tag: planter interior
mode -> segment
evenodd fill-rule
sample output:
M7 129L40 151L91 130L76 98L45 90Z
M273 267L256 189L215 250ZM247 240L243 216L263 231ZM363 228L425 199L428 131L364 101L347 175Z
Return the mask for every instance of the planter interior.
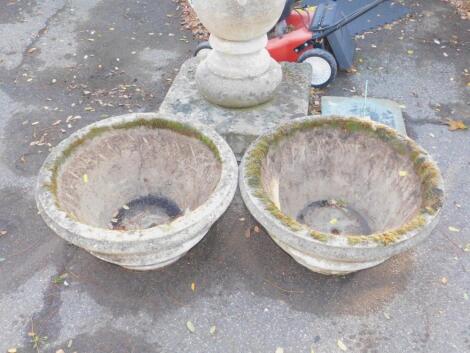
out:
M221 175L221 166L216 149L210 141L190 130L182 130L178 124L162 120L138 120L110 128L106 127L92 129L86 136L72 144L63 154L62 160L54 167L52 186L58 206L77 221L94 227L118 230L134 230L151 228L171 221L183 215L189 210L195 210L206 201L216 187Z
M422 198L420 180L414 171L412 161L406 156L398 154L389 145L369 134L349 134L342 130L325 128L296 133L282 141L277 148L270 150L266 158L261 177L264 186L270 198L286 215L319 231L339 235L367 235L398 227L410 220L420 208Z
M290 230L299 231L306 227L312 237L323 242L331 242L343 246L374 242L383 245L388 245L408 236L431 221L441 208L443 191L440 173L425 151L408 138L400 136L390 128L362 120L331 117L327 118L303 119L280 128L273 133L261 137L248 152L246 157L245 174L251 197L259 199L267 213L279 221Z

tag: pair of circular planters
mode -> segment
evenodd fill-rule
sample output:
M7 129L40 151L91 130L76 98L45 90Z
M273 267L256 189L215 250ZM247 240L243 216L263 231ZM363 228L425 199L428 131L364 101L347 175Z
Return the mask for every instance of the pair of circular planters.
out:
M294 120L258 138L248 149L241 164L239 173L235 156L223 138L206 126L182 123L162 118L154 114L132 114L104 120L88 126L76 132L53 149L40 171L36 196L41 215L50 228L64 239L88 251L98 258L130 269L145 270L160 268L176 261L200 241L231 203L237 187L238 173L241 194L250 212L268 232L274 241L298 262L313 271L328 274L344 274L374 266L411 247L427 236L436 224L443 200L443 186L439 171L426 152L409 139L383 125L352 118L326 117L311 117Z

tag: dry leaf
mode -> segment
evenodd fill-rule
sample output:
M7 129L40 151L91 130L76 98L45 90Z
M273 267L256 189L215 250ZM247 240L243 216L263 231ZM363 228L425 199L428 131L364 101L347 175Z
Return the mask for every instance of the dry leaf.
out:
M333 225L337 224L338 220L335 218L332 219L328 222Z
M17 353L17 349L15 348L9 348L7 352L10 353Z
M191 289L194 293L196 289L196 287L195 282L192 282L191 285Z
M346 345L341 341L343 340L338 340L337 343L338 347L343 351L347 351L348 349Z
M216 326L211 326L210 329L210 334L213 335L216 333Z
M83 178L84 183L88 183L89 179L87 174L85 174L84 173Z
M65 353L63 349L60 349L55 352L57 353Z
M249 228L247 228L244 235L246 238L250 238L251 234L251 229Z
M451 131L464 130L468 129L468 127L463 121L459 120L447 119L445 122L446 125L448 125L448 129Z
M284 349L281 347L277 347L275 353L284 353Z
M460 232L460 229L452 226L449 226L448 229L449 231L454 232Z
M7 230L0 230L0 236L3 236L7 234L8 233Z
M260 232L260 228L259 227L255 225L254 228L253 227L255 233L259 233Z
M399 176L404 177L408 175L408 172L403 170L400 170L399 172Z
M195 328L193 323L191 321L187 321L186 326L188 330L192 333L194 333L195 332Z
M470 252L470 243L466 244L466 245L463 250L466 252Z
M35 51L38 49L34 47L29 49L28 49L27 53L31 54L35 52Z
M390 320L391 317L390 316L387 312L384 312L384 317L388 320Z
M447 277L442 277L441 279L441 283L445 285L446 283L447 285L448 281Z
M413 55L414 53L414 51L413 50L409 50L407 51L408 55Z

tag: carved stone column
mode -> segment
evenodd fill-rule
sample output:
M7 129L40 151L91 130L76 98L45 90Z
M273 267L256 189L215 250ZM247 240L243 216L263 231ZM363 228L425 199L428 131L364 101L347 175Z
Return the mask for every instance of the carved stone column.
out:
M210 53L199 65L196 74L196 81L200 92L209 102L222 106L232 108L243 108L255 106L269 101L273 96L282 79L282 73L281 66L271 58L265 47L267 42L267 32L274 26L281 14L285 4L285 0L193 0L194 8L200 20L211 33L210 42L213 49Z

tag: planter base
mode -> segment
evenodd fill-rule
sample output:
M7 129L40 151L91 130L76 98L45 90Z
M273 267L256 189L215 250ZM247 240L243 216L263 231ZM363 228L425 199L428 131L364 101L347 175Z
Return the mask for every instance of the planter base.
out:
M130 264L126 264L116 261L110 261L109 257L104 256L96 253L89 252L94 256L104 261L118 265L129 270L138 271L143 271L154 270L159 269L165 267L174 263L187 254L185 253L179 254L175 257L173 257L164 261L159 261L153 264L148 264L147 261L151 263L149 259L146 260L145 263L132 265Z
M388 258L373 261L353 262L334 261L329 259L314 256L311 254L305 254L272 237L276 244L278 245L291 256L300 264L314 272L326 275L346 275L350 273L377 266L387 260Z

